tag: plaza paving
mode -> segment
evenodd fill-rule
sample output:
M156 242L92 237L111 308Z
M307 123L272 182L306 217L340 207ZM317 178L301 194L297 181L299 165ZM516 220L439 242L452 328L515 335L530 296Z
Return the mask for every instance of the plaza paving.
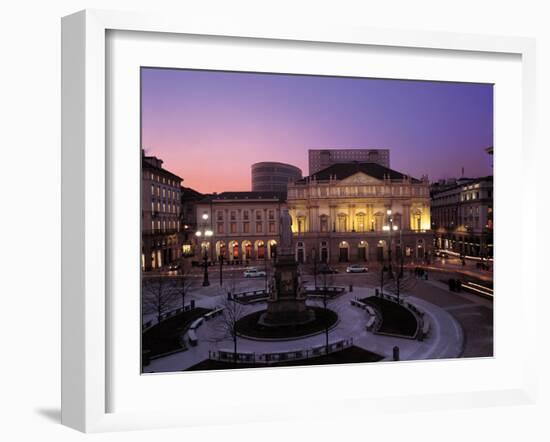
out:
M492 301L470 294L452 292L432 274L429 280L416 280L410 290L402 294L409 302L425 313L431 324L430 333L424 341L377 335L367 331L365 327L369 317L367 312L351 305L349 300L373 295L379 276L373 272L365 275L338 274L331 277L331 284L349 287L350 283L354 285L352 292L347 292L330 303L329 307L337 312L340 319L329 335L330 342L352 338L356 346L384 356L384 360L392 360L392 350L394 346L400 347L400 360L412 360L493 356L493 326ZM209 351L225 350L232 351L234 342L224 337L218 319L213 319L200 326L197 330L198 345L172 355L154 360L143 369L147 372L160 372L184 370L208 358ZM310 348L325 344L325 336L322 332L313 336L298 339L270 342L242 338L238 339L238 351L259 353L292 351ZM199 277L188 298L194 300L198 306L212 308L223 303L227 288L215 283L215 275L210 287L201 287ZM245 279L239 278L236 286L238 290L261 289L265 287L264 279ZM246 314L265 308L265 302L245 306ZM312 283L312 276L305 274L306 285ZM319 305L309 300L312 305Z

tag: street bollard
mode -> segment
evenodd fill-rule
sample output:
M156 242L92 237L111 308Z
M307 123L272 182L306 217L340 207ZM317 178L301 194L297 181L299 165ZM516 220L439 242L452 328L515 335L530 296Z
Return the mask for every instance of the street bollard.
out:
M395 361L399 361L399 348L398 346L394 346L393 349L393 360Z
M353 292L353 286L351 283L349 286L349 292Z
M377 287L375 290L375 296L378 297L379 295L379 290Z

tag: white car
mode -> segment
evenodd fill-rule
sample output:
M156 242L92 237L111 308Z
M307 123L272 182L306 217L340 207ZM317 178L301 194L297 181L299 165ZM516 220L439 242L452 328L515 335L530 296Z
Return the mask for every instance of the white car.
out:
M244 277L248 278L253 277L264 277L266 276L266 272L261 270L259 270L256 268L249 268L244 271Z
M368 272L368 268L365 266L363 266L358 264L354 264L347 267L346 270L347 273L363 273Z

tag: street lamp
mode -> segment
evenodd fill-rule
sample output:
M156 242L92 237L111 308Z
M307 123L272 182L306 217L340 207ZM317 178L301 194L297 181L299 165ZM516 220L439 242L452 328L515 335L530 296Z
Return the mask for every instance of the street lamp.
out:
M313 266L314 279L314 283L315 291L317 288L317 257L316 248L314 247L312 248Z
M210 237L214 234L208 227L208 218L210 217L205 212L202 216L203 222L203 228L196 231L196 235L199 241L203 237L209 241ZM202 286L210 286L208 275L208 242L203 242L202 246L204 249L203 257L204 261L204 273Z
M388 231L389 233L389 237L388 260L388 269L389 277L391 278L393 277L392 266L392 231L396 231L398 227L393 225L392 211L393 210L389 209L386 212L388 219L389 225L387 225L383 226L383 230Z

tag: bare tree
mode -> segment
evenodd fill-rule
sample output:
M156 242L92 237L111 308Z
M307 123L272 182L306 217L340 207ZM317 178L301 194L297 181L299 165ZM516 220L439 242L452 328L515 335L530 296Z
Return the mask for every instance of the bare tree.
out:
M142 286L142 300L143 312L146 314L155 314L158 324L158 332L160 337L161 331L161 324L162 316L173 308L173 307L178 295L174 288L173 284L170 277L162 276L156 276L143 279Z
M192 284L192 280L190 276L190 272L188 268L182 267L181 271L177 275L172 277L175 295L181 299L181 309L185 308L185 304L186 296L189 292Z
M238 342L238 334L237 327L239 320L245 316L247 308L244 305L228 297L223 299L221 306L223 309L223 313L217 323L218 332L216 335L216 340L221 341L229 339L233 342L233 360L235 364L237 362Z
M333 308L329 309L329 306L333 307L333 298L331 298L328 289L333 283L333 279L332 274L321 273L321 282L322 286L320 288L321 296L319 299L320 304L324 311L325 321L325 351L328 356L330 346L329 341L330 322L329 317L329 311L333 310Z

